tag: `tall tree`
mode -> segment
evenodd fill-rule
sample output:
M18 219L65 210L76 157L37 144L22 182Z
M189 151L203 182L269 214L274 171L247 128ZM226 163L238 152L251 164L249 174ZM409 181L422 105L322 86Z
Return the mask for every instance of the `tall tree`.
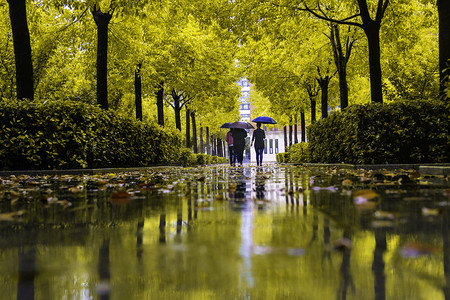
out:
M137 119L142 121L142 88L141 71L142 65L143 64L139 63L136 68L135 73L135 103L136 117Z
M344 46L342 43L341 38L340 28L338 24L333 24L332 22L330 28L331 33L329 37L332 45L333 54L336 67L339 78L340 104L342 111L348 106L348 95L347 72L347 65L350 58L353 46L355 41L350 34L350 30L346 34Z
M377 0L375 12L372 14L369 8L367 0L357 0L358 13L338 19L328 16L327 9L323 9L319 2L315 8L311 8L306 1L303 2L304 6L296 9L307 11L320 19L339 24L357 26L363 30L367 38L369 50L369 66L370 74L371 96L371 101L376 102L383 103L382 80L381 62L380 33L381 23L389 4L389 0ZM361 23L352 20L357 18L361 18Z
M13 37L16 71L16 91L18 100L26 98L30 99L34 99L33 70L31 46L30 37L27 20L26 0L8 0L9 8L9 12Z
M441 95L445 95L445 89L450 88L449 84L450 80L450 62L449 64L450 56L450 2L447 0L437 0L438 11L439 17L439 58L440 80L440 89Z
M164 127L164 83L165 82L161 81L158 87L159 87L156 93L157 114L157 118L158 124Z
M113 9L108 10L107 12L102 12L100 8L94 5L92 12L93 17L97 26L97 103L104 109L108 109L108 69L107 65L108 59L108 27L113 14Z

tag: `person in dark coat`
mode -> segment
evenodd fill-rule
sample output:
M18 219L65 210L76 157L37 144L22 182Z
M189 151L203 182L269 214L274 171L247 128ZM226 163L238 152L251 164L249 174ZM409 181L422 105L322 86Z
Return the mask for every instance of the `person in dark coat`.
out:
M245 148L245 139L247 135L247 132L243 129L239 128L235 128L232 133L233 137L233 141L234 149L238 164L239 163L242 167L243 161L243 155Z
M226 136L226 142L228 143L228 147L230 159L230 165L233 166L235 165L236 157L234 151L234 142L232 134L233 130L231 127Z
M257 128L253 132L252 140L251 144L255 143L254 144L256 154L256 158L257 166L261 166L263 157L263 153L265 146L264 144L265 134L264 130L261 129L261 123L257 123Z

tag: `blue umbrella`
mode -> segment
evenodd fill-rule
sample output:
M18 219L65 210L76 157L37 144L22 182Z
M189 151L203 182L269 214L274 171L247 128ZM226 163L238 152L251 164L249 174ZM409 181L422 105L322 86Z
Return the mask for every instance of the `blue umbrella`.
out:
M264 116L260 116L256 118L251 121L257 123L272 124L277 124L277 122L273 119L270 117Z

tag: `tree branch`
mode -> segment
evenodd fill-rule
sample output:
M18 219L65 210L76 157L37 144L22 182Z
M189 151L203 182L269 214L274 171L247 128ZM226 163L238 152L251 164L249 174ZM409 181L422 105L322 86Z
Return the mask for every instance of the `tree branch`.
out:
M305 4L305 8L299 7L294 8L301 11L306 11L318 18L324 20L334 23L345 25L356 26L362 28L363 28L363 25L359 23L355 22L349 22L348 20L358 17L361 14L356 14L352 16L345 18L341 20L334 19L327 16L326 15L320 8L319 6L318 10L324 15L319 14Z

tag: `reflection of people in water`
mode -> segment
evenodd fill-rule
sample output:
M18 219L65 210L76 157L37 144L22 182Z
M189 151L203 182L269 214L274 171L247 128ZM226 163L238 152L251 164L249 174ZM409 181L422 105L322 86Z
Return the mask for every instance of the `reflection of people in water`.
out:
M256 198L259 199L264 199L265 195L265 177L263 176L256 176L255 181L255 186Z

